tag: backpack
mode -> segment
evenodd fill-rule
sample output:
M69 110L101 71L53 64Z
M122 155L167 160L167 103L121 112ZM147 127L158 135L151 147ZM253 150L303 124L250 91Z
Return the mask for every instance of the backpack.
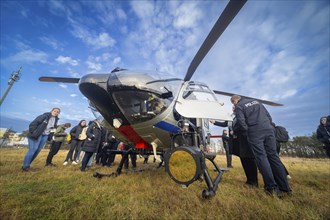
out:
M276 141L283 143L284 143L288 142L289 138L289 135L287 130L285 130L287 129L281 126L275 126L275 133Z

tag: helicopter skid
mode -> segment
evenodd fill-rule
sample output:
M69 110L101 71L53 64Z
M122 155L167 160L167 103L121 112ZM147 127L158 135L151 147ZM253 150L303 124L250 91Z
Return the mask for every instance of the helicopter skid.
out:
M209 161L211 161L214 166L216 171L218 171L218 175L216 177L214 181L212 181L212 178L211 178L207 168L205 169L204 170L203 176L208 188L208 189L203 190L202 195L203 198L207 199L212 197L215 196L218 186L219 185L222 178L222 174L223 176L224 172L229 171L228 169L224 168L219 168L217 164L215 163L214 158L210 158L206 157Z

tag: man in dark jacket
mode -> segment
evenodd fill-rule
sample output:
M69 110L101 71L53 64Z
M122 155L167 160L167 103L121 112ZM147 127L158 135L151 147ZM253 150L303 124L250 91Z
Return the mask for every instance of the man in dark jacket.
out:
M327 117L322 117L321 116L320 123L320 124L317 129L317 139L323 143L326 151L327 156L330 157L330 124L327 119ZM328 116L329 120L330 118L330 116Z
M27 172L31 171L30 166L30 165L40 152L41 150L44 146L52 129L54 129L57 125L58 120L59 120L58 116L60 112L60 108L54 108L49 112L45 113L39 116L32 121L29 126L28 141L28 151L25 156L24 159L23 163L22 170Z
M283 165L276 151L275 131L272 124L272 120L270 115L264 106L256 100L243 98L237 95L232 96L231 101L235 106L235 113L237 122L237 126L243 136L246 132L248 142L253 152L264 181L265 192L275 196L280 196L282 192L291 194L291 189L289 185Z

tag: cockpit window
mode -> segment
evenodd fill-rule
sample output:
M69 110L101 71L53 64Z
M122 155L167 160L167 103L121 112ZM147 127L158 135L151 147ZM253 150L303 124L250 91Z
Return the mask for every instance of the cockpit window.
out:
M165 99L161 98L155 94L145 91L141 91L131 90L129 91L117 91L113 92L113 97L116 103L126 118L131 124L135 124L147 121L155 117L161 113L169 106L171 102L169 99Z
M212 92L206 85L192 83L188 85L186 89L183 93L183 98L189 100L210 101L218 101Z
M104 119L104 118L101 114L97 109L94 104L94 102L93 104L90 100L89 103L89 108L91 109L94 116L94 117L100 121L103 121Z

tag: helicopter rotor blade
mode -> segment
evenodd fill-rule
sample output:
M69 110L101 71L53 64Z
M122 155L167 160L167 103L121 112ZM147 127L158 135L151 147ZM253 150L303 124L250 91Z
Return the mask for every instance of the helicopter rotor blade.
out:
M189 81L197 68L206 55L227 27L237 14L246 2L248 0L230 0L226 7L220 16L210 32L190 64L190 65L185 76L184 81Z
M80 78L58 77L41 77L40 76L39 81L46 82L55 82L70 83L78 83L80 79Z
M283 106L283 104L276 103L271 101L259 99L251 97L240 95L238 96L241 96L243 98L253 99L258 101L264 104L270 105L273 106ZM213 90L215 94L223 95L228 96L238 95L239 94L230 93L221 91Z

